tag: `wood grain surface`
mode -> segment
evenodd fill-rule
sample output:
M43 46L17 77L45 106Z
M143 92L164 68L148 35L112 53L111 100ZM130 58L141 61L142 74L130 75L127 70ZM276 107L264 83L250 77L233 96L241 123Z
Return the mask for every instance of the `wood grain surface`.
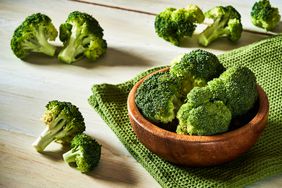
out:
M0 187L119 187L161 187L128 152L110 129L88 104L87 99L91 93L91 85L101 83L110 83L114 84L128 80L138 73L153 66L164 65L168 64L173 58L182 53L187 52L199 47L195 37L185 40L183 47L176 47L157 37L153 28L154 19L153 15L169 5L177 7L185 6L188 1L170 1L166 0L150 1L142 0L128 1L124 0L116 1L88 0L84 2L60 0L0 0L0 125ZM60 64L57 59L39 55L32 55L24 61L16 58L10 48L10 41L14 30L22 22L26 16L39 12L46 14L50 17L57 28L64 22L70 12L76 10L86 12L94 16L103 28L108 45L107 54L97 62L91 62L84 59L72 65ZM79 107L84 117L87 128L86 133L94 137L103 145L101 162L96 170L87 175L82 174L64 163L61 156L64 151L59 144L53 143L47 149L45 154L39 154L32 148L31 144L44 128L41 117L47 102L54 99L71 102ZM215 42L206 49L212 52L218 54L267 38L269 35L262 30L249 27L244 23L246 29L238 43L234 44L225 39L221 39ZM248 2L240 1L209 1L199 0L194 2L206 10L210 7L220 4L232 4L242 11L243 23L248 21L248 11L253 1ZM282 176L276 176L257 183L251 187L282 187ZM274 0L275 5L282 10L281 0ZM197 29L197 33L206 27L203 25ZM53 44L62 45L58 38ZM281 32L281 23L277 30Z

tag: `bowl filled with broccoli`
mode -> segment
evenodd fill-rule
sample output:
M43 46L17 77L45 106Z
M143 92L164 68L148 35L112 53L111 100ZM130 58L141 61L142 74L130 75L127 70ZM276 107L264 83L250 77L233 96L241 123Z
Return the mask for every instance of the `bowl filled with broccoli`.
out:
M183 55L172 63L169 67L159 70L148 75L137 82L133 87L128 96L128 113L133 130L142 144L154 153L162 158L175 164L189 166L209 166L218 165L233 160L248 150L255 144L266 125L269 108L268 100L267 96L263 90L256 82L256 78L254 74L249 68L241 66L236 66L225 69L215 55L206 51L198 49Z

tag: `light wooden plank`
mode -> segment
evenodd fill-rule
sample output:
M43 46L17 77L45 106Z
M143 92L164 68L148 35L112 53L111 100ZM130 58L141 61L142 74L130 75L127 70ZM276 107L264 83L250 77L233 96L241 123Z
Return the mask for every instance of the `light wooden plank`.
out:
M204 12L214 7L219 5L224 6L231 5L238 10L242 18L242 22L244 29L258 32L267 33L266 31L253 25L250 18L250 12L253 5L257 0L244 1L236 0L219 0L215 1L197 0L189 0L191 1L179 0L175 1L165 0L150 1L136 0L132 1L122 0L117 1L113 0L106 0L108 1L100 0L78 0L76 1L87 2L109 6L117 8L123 8L133 10L137 10L145 12L157 14L167 7L171 7L180 8L184 7L188 4L195 4L199 6ZM282 12L282 0L270 0L271 4L279 9L281 16ZM282 33L282 20L277 27L272 31L275 33ZM267 32L270 33L272 32Z
M34 139L33 137L17 133L6 131L0 129L0 149L1 153L0 160L0 186L3 187L55 187L78 187L82 188L95 187L99 187L103 188L110 187L160 187L155 183L149 180L149 182L146 174L140 173L140 168L138 163L132 158L128 156L121 156L114 153L110 145L107 146L103 145L101 160L97 168L87 175L80 172L64 163L61 155L68 150L63 148L58 144L52 144L47 151L42 154L36 152L31 146Z

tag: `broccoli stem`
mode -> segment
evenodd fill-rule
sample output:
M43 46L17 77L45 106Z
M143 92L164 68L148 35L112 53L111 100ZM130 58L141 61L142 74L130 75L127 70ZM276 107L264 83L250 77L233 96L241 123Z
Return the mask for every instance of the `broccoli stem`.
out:
M85 50L85 49L81 44L82 40L79 36L79 34L76 27L72 27L72 33L68 43L64 49L59 53L58 58L62 61L70 64L78 59L80 54L82 54Z
M69 163L73 163L76 162L76 157L81 154L81 151L80 150L74 151L72 148L71 150L63 154L63 158L65 162Z
M224 35L225 30L223 28L225 21L218 19L213 24L209 26L200 34L198 38L199 44L206 47L207 46L213 41L220 37L220 36Z
M65 124L65 121L61 121L57 124L57 122L55 121L52 123L47 127L45 129L36 140L32 145L33 145L38 152L42 152L51 142L55 140L57 135L62 129ZM52 127L51 129L49 128ZM54 125L55 123L56 125Z
M40 31L37 36L40 48L39 47L38 52L40 52L50 56L54 56L56 51L56 47L55 47L48 43L48 40L45 38L44 33L43 31Z

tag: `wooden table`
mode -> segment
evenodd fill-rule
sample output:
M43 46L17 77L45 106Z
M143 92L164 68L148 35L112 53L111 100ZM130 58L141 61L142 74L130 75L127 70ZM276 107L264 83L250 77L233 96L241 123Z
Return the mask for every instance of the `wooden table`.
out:
M167 64L180 53L187 52L199 47L195 37L187 40L183 47L176 47L161 39L153 32L154 14L169 6L184 7L189 1L168 1L163 0L153 1L137 0L133 1L121 0L117 1L111 0L84 0L74 1L56 0L50 1L36 0L24 0L18 1L0 0L0 73L1 77L0 86L0 187L115 187L161 187L128 152L109 128L88 103L87 98L91 95L91 85L105 82L114 84L128 80L141 71L154 66ZM86 12L94 16L104 29L105 37L108 43L108 50L106 56L94 63L83 60L72 65L60 64L57 59L39 55L32 56L23 61L16 58L10 49L10 40L14 30L23 20L27 16L38 11L49 15L56 27L63 23L70 12L76 10ZM31 144L45 127L40 119L47 101L54 99L71 102L79 107L84 117L87 128L86 132L95 138L103 145L101 161L98 167L88 175L84 175L64 163L61 156L63 152L60 145L54 143L49 146L44 154L37 153ZM205 11L214 6L231 4L240 11L245 30L238 44L233 44L225 39L221 39L209 46L208 50L218 54L267 38L270 34L251 25L249 15L249 10L254 2L218 0L216 1L193 0L189 2L199 5ZM276 176L252 185L254 187L282 187L282 176ZM278 0L272 0L273 4L282 11L282 2ZM274 32L282 32L282 23ZM197 29L196 34L206 26L202 25ZM54 44L61 45L58 39Z

